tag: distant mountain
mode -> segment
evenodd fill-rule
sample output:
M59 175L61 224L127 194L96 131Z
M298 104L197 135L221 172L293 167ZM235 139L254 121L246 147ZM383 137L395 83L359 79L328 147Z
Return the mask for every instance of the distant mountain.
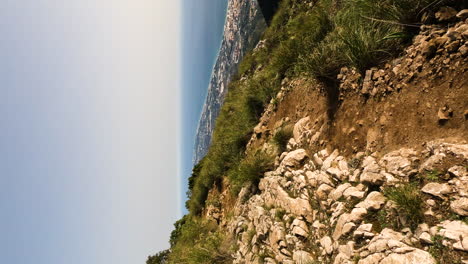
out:
M210 144L215 121L218 116L226 94L230 80L236 72L239 64L245 53L254 48L266 27L266 22L259 5L258 1L244 0L229 0L226 20L224 30L224 34L219 54L213 70L207 96L197 130L193 159L194 164L198 163L206 154Z

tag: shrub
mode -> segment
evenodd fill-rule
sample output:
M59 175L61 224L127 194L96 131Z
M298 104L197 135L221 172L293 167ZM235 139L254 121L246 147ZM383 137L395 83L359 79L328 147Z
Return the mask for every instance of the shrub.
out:
M419 185L412 183L408 184L402 185L398 187L393 187L389 188L384 191L385 195L391 200L395 202L398 208L398 212L399 216L406 220L408 225L414 230L423 220L424 217L423 212L423 202L420 191Z
M293 126L289 125L288 125L281 127L277 130L272 139L272 143L277 147L279 153L285 152L288 141L292 138L293 134Z

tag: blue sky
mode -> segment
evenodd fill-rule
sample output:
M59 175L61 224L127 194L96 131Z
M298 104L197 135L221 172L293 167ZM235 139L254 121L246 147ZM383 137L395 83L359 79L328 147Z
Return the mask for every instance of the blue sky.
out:
M17 264L127 264L144 263L148 255L168 247L168 240L172 225L181 215L182 210L180 168L178 163L181 133L182 34L182 2L161 0L82 0L78 1L32 0L5 0L0 9L0 99L0 263Z
M183 185L182 200L186 200L187 180L190 175L193 166L192 161L192 157L194 144L198 122L201 114L203 104L205 100L211 75L220 46L222 38L228 0L184 0L183 5L183 27L182 36L183 40L182 80L182 137L180 153L181 153L181 175Z

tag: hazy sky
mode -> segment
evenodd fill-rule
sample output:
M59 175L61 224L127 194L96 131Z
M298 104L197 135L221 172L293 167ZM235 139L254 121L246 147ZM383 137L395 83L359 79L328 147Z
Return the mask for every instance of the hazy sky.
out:
M182 15L183 26L182 37L182 54L183 58L182 71L182 135L181 147L180 151L181 155L181 170L183 189L181 194L183 202L186 199L187 179L190 175L193 167L192 158L194 144L197 126L200 118L203 104L205 100L212 71L221 44L228 0L183 0Z
M181 216L180 181L177 161L180 130L180 71L181 5L175 0L3 0L0 9L0 173L0 263L17 264L129 264L144 263L148 255L168 247L167 241L174 221Z

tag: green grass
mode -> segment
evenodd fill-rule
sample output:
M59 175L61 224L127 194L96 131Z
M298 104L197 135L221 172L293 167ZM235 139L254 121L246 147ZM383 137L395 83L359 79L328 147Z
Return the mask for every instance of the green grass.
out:
M172 264L185 263L189 264L208 263L219 264L232 263L231 253L234 251L233 246L234 244L231 238L218 230L218 226L213 222L208 221L195 217L186 215L183 219L183 222L178 224L171 237L171 251L168 258L168 263Z
M266 171L273 169L274 161L274 156L273 156L262 151L256 151L252 153L249 153L245 158L241 160L239 165L236 170L231 170L229 175L228 175L233 188L232 191L237 194L243 186L244 186L246 182L251 182L257 185L260 179Z
M436 260L438 264L462 264L462 262L459 255L457 254L453 248L450 248L443 245L443 241L444 239L441 235L437 235L433 237L432 236L432 240L433 244L430 246L428 251Z
M439 179L439 175L441 174L437 171L428 171L425 175L425 179L427 179L429 181L438 181Z
M423 202L421 194L419 185L415 184L406 184L398 187L393 187L385 189L384 192L385 196L386 196L397 205L398 209L397 211L399 216L406 221L406 226L404 225L405 223L400 223L400 227L410 227L413 231L424 219L423 208Z

